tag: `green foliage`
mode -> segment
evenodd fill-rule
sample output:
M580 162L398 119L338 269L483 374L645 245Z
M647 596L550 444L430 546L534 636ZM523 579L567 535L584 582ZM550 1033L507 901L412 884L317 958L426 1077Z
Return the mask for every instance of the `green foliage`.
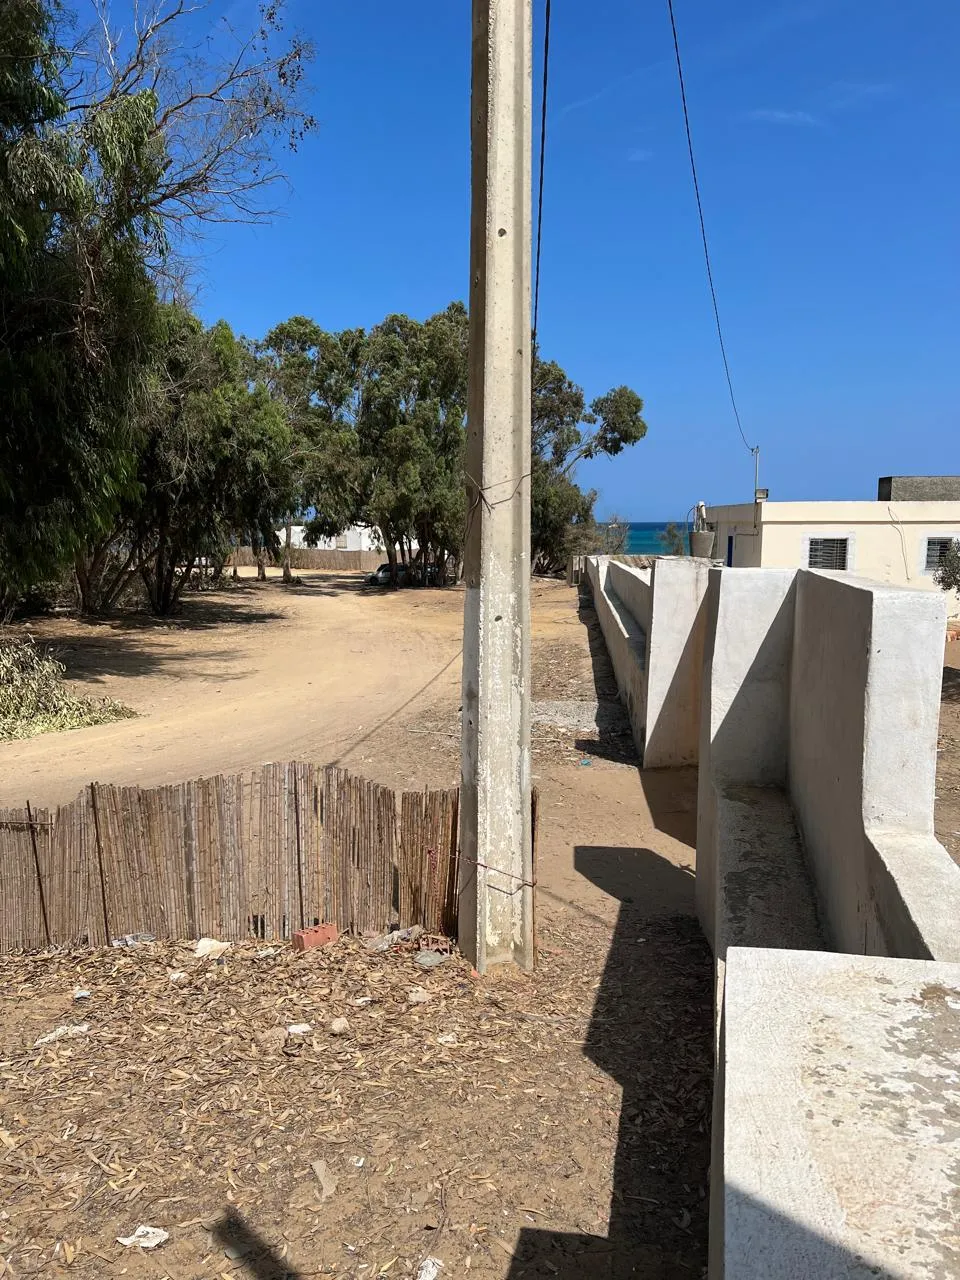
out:
M0 388L0 621L33 585L56 574L79 553L106 538L137 487L137 432L148 399L157 346L164 340L157 308L158 279L171 268L170 244L190 225L219 217L258 216L253 197L278 176L269 141L288 129L293 144L312 123L297 103L303 68L312 51L299 39L279 49L281 3L266 5L255 38L240 36L220 62L178 40L178 24L191 13L189 5L145 0L127 33L110 32L108 17L75 51L66 47L67 25L59 0L5 0L0 9Z
M467 379L468 317L460 302L422 322L392 314L369 332L326 333L306 317L294 317L275 328L254 349L262 375L290 412L297 443L299 510L316 509L307 529L309 539L335 534L354 521L377 527L392 564L398 556L412 564L411 580L426 582L429 565L460 564L466 525L464 458ZM581 490L572 475L579 460L615 454L643 437L642 399L626 386L613 389L586 408L583 392L556 363L537 360L533 373L531 487L532 561L536 572L561 570L570 551L605 546L612 540L593 520L594 493Z
M960 542L954 540L945 551L938 567L934 572L934 582L945 591L960 591Z
M622 385L595 399L586 411L583 390L570 380L559 364L538 359L534 363L532 387L531 552L535 572L554 573L563 570L569 555L597 551L606 543L593 517L596 493L582 490L571 477L578 462L604 454L615 455L644 437L647 427L642 417L643 401L633 390Z
M664 555L679 556L685 555L687 550L686 536L676 523L671 522L667 524L666 528L660 536L660 541Z
M20 739L46 732L97 725L133 716L134 712L117 701L106 698L95 699L73 693L64 683L65 666L29 639L0 643L0 740Z
M162 156L147 136L151 123L149 102L131 100L76 123L69 114L64 84L65 55L56 42L55 6L37 0L13 0L0 14L0 67L4 68L0 136L0 380L5 392L0 399L0 610L7 611L20 593L54 572L103 521L130 483L130 460L125 446L129 409L139 389L141 360L151 341L153 295L130 215L130 197L156 179Z

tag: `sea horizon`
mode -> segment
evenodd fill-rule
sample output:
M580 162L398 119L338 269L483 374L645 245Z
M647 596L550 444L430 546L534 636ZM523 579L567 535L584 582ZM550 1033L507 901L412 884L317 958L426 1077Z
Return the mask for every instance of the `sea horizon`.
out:
M683 534L686 543L687 528L685 519L658 521L626 521L628 532L624 550L626 554L637 555L654 555L664 553L666 549L662 540L668 526L673 523Z

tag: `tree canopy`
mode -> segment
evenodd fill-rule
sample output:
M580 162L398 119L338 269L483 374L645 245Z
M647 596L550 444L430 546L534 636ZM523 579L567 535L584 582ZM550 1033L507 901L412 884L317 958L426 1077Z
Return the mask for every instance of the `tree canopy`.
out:
M5 0L0 18L0 386L0 617L30 587L58 570L109 530L136 483L135 428L164 339L157 303L172 277L177 238L209 219L258 216L257 195L278 178L271 145L280 131L294 143L313 123L300 106L301 76L311 50L302 40L283 40L280 3L265 5L258 28L236 40L216 58L191 51L179 32L193 9L182 0L140 5L130 37L115 34L104 6L94 33L75 32L59 0Z
M188 38L196 7L187 0L139 0L126 33L114 26L104 1L94 0L97 23L79 33L59 0L6 0L0 8L0 405L0 621L26 593L71 568L84 609L109 610L136 581L155 613L174 609L197 564L217 564L241 538L274 549L277 525L304 519L314 540L361 521L378 529L390 563L406 562L409 581L440 582L459 572L466 522L464 459L469 320L459 301L423 321L394 313L369 330L324 331L313 319L295 315L254 340L237 339L225 321L206 329L180 300L180 249L210 221L260 218L270 212L265 197L278 180L277 143L295 147L314 123L303 105L303 76L312 52L306 41L283 32L283 0L265 0L256 25L246 31L220 30L201 46ZM536 355L532 373L532 564L550 573L597 535L593 495L575 481L579 462L619 452L644 436L641 399L630 387L618 386L589 403L561 366Z

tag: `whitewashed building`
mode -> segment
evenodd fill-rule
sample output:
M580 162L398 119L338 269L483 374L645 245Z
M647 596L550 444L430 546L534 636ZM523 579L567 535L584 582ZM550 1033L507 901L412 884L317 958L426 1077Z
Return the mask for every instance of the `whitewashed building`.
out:
M882 583L939 591L933 576L945 550L954 539L960 541L960 477L886 477L879 482L877 501L839 501L783 502L760 500L753 503L706 507L707 524L715 531L714 557L733 567L815 568L841 571Z

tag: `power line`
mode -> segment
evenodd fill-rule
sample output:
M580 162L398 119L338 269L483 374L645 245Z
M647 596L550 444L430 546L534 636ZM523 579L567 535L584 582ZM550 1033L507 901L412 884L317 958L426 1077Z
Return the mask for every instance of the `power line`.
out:
M753 454L759 446L751 446L744 432L735 396L730 368L725 345L712 269L697 171L688 110L678 34L674 12L673 0L667 0L675 52L684 122L691 170L698 212L707 275L714 313L719 344L731 403L740 436L746 448Z
M542 221L543 212L545 157L547 126L547 107L551 17L551 0L546 0L543 57L541 129L539 164L539 178L534 295L533 336L533 347L535 352L538 328L540 280L541 272Z

